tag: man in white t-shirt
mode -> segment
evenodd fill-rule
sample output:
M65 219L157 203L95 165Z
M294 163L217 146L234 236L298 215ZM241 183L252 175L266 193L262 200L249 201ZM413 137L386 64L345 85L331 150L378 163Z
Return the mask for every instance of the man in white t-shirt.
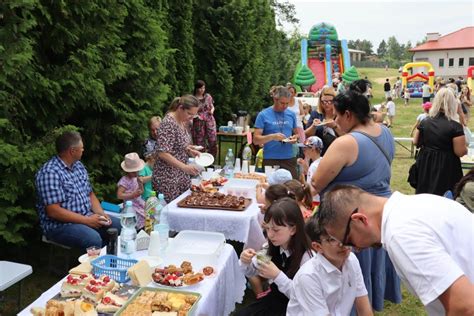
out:
M312 216L305 226L306 233L311 240L312 249L318 252L314 257L301 266L294 278L292 284L293 289L287 309L287 316L340 315L349 315L354 304L358 315L363 316L374 315L368 297L368 293L364 283L360 266L356 256L351 251L350 247L340 246L338 241L328 235L318 222L318 216Z
M430 102L431 94L432 94L432 90L430 86L429 86L427 82L424 82L422 88L422 93L423 103Z
M430 315L474 315L474 215L457 202L436 195L424 194L410 196L395 192L389 199L372 195L354 186L338 185L326 192L323 198L323 204L320 208L320 220L330 236L340 241L340 245L353 245L359 248L382 246L386 249L397 273L412 293L419 297Z

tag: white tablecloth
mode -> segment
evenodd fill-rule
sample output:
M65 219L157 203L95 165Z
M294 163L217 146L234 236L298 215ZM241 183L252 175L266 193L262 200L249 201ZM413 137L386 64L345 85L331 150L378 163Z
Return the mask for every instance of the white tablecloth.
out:
M233 211L191 208L180 208L176 204L191 193L187 191L168 204L167 218L170 229L175 231L190 230L217 232L223 233L226 239L238 241L246 244L245 248L260 249L265 240L259 221L260 210L256 201L252 198L252 203L243 211Z
M198 284L181 289L193 292L197 292L201 294L201 298L197 306L193 315L200 316L229 315L235 308L235 303L241 303L243 298L246 285L246 280L238 264L238 259L234 249L231 245L226 244L215 266L217 276L208 278ZM21 316L31 315L30 312L31 307L45 307L47 301L60 292L61 285L65 279L65 277L45 292L31 304L18 314ZM138 259L147 255L147 251L140 251L133 254L132 256ZM163 261L167 262L166 257ZM156 286L151 283L150 286Z

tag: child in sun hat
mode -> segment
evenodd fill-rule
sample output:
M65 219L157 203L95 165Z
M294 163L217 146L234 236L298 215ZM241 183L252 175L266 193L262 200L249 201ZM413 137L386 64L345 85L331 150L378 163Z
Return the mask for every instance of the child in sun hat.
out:
M300 179L304 182L311 183L311 179L317 169L322 158L321 153L324 147L322 140L316 136L311 136L306 140L304 144L299 144L299 146L303 148L304 159L300 158L296 161L302 168L303 172L303 178L305 174L307 179ZM319 195L313 195L313 207L319 205L320 199ZM309 164L310 160L313 163Z
M281 168L272 172L267 178L267 182L265 183L258 184L256 187L256 197L257 203L261 204L259 205L265 204L265 191L269 186L277 184L282 184L292 179L292 176L290 172L291 171Z
M125 155L124 159L121 163L121 168L126 174L118 181L117 198L126 201L131 201L137 217L137 223L136 228L139 229L143 228L144 224L145 216L144 210L145 206L145 202L141 196L144 193L143 184L138 177L138 172L145 167L145 162L141 159L137 153L133 152Z

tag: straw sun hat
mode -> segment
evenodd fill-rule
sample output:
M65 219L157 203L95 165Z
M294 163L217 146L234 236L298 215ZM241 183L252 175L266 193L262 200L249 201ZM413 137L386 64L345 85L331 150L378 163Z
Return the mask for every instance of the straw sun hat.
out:
M138 154L134 152L130 153L129 153L124 156L124 161L121 162L121 168L126 172L137 172L143 169L145 165L145 162L141 159L140 158Z

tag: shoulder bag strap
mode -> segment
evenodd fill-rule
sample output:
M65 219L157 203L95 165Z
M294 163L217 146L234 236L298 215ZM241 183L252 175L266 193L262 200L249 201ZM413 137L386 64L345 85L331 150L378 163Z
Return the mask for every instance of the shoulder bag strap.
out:
M391 164L391 162L388 154L384 148L375 140L375 138L368 134L364 132L360 131L351 131L354 133L358 133L363 135L370 139L379 149L384 155L387 160L389 164L390 166Z

